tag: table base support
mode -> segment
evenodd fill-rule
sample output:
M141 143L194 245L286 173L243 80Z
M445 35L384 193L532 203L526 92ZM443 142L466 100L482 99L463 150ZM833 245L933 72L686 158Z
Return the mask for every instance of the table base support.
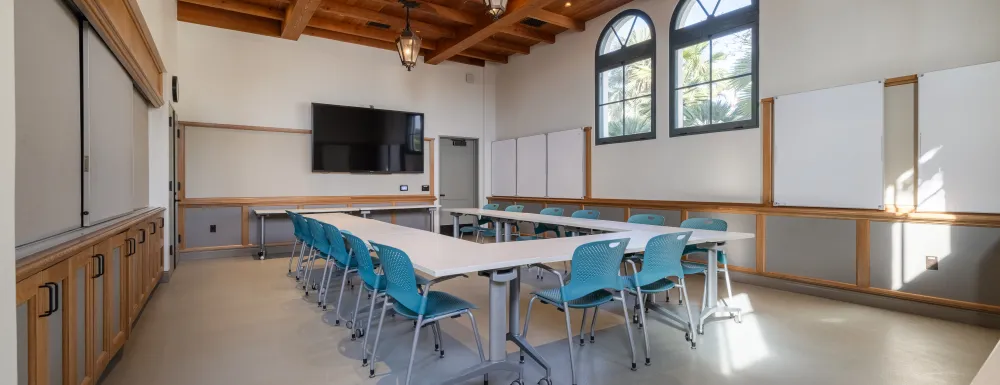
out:
M464 383L469 380L479 377L479 378L492 372L500 371L504 371L517 373L521 373L521 365L505 360L496 362L492 361L484 362L468 368L457 375L449 379L442 382L443 385L460 384Z
M717 319L719 320L735 318L738 323L742 321L742 309L737 307L727 306L718 306L703 310L699 320L698 331L699 333L703 333L706 321L716 320L716 314L721 313L728 313L735 314L735 316L724 317Z

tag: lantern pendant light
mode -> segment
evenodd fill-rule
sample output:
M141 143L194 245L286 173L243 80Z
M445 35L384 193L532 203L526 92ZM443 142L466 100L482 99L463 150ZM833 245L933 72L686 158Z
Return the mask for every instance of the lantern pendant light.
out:
M508 1L506 0L484 0L484 3L487 8L487 13L493 17L493 20L498 20L503 13L505 12Z
M409 16L409 10L419 5L414 1L400 0L406 10L406 25L400 36L395 40L400 60L409 72L416 65L420 51L422 39L411 31Z

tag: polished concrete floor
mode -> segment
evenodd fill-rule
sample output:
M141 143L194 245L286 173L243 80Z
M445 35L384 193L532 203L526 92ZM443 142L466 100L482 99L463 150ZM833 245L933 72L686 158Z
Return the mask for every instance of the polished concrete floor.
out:
M734 289L738 302L751 310L740 324L726 320L709 324L694 351L685 341L683 331L672 328L658 312L680 312L675 297L651 313L648 323L652 366L643 366L641 333L635 326L639 371L629 371L630 356L620 304L607 304L599 314L596 341L576 350L580 384L858 384L968 384L1000 337L1000 331L736 283ZM170 283L160 285L137 324L121 358L104 381L105 385L298 384L402 384L411 343L412 323L387 317L376 378L368 379L368 368L360 367L361 342L351 341L349 329L334 326L335 312L318 310L312 296L305 300L286 274L286 259L259 261L244 257L185 262L179 266ZM442 320L446 357L436 355L429 330L422 334L414 366L412 384L436 384L447 376L479 361L468 318ZM553 366L554 384L570 384L570 376L564 315L550 306L536 305L528 337ZM486 279L475 277L445 282L434 287L464 297L480 306L475 313L484 341L488 328ZM540 282L528 273L524 279L523 308L532 288L557 285L551 276ZM544 375L539 366L529 362L524 364L525 384L534 384ZM690 279L692 302L700 302L702 281ZM498 374L490 377L491 384L508 384L516 378L511 374ZM574 330L580 326L579 312L573 312ZM518 358L515 348L507 346L513 360ZM344 306L347 312L353 309L353 300Z

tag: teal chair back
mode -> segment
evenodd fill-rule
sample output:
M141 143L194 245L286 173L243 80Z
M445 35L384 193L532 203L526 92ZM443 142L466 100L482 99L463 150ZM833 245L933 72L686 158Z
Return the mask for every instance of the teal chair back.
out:
M417 288L416 276L410 259L406 253L394 247L369 241L375 249L380 260L386 282L386 293L402 306L420 315L424 315L426 311L426 303Z
M627 222L630 223L640 224L653 225L661 226L665 224L665 219L663 216L654 214L637 214L630 217Z
M596 210L577 210L570 215L574 218L591 219L598 219L600 215L600 212Z
M559 216L563 216L564 210L563 208L553 207L545 208L539 213L542 215ZM559 226L555 226L547 224L539 224L535 226L535 234L538 235L544 233L548 231L557 231L558 227Z
M509 212L519 212L517 213L523 212L525 206L521 205L511 205L507 207L506 207L504 211Z
M499 204L487 204L482 207L483 210L498 210L499 208Z
M350 262L350 257L346 248L343 234L338 228L330 224L325 223L321 223L328 243L328 249L327 254L337 262L342 265L348 265Z
M680 227L683 228L704 230L723 231L727 231L728 225L726 221L720 219L708 218L692 218L686 220L681 223Z
M548 207L550 208L545 208L539 212L541 215L562 216L563 216L564 210L563 208L553 207Z
M639 286L649 284L666 277L685 277L681 262L682 254L692 233L693 232L679 232L659 235L650 239L646 246L642 263L642 270L637 275Z
M353 261L357 261L358 273L367 285L374 288L378 285L379 276L375 270L374 262L371 257L368 247L363 240L352 234L344 232L345 236L350 247L350 252Z
M303 234L298 218L298 214L288 210L286 212L293 225L293 235L300 241L304 240Z
M630 238L617 239L591 242L579 246L575 249L572 259L573 272L571 280L560 289L562 300L566 302L576 300L596 291L607 289L619 291L623 289L623 282L619 272L619 267Z
M303 217L306 222L308 228L311 241L310 245L319 251L321 255L325 255L331 247L328 241L323 228L322 223L314 219Z

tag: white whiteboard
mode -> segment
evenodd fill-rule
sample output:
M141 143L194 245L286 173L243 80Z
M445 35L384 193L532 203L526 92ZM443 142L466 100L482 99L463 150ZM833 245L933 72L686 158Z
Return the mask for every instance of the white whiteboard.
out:
M871 82L776 97L774 107L774 205L869 209L879 209L883 203L883 178L882 137L884 128L884 85L880 82Z
M547 196L555 198L583 198L585 194L585 133L581 128L547 134Z
M492 142L491 151L491 173L492 175L491 184L492 195L497 196L516 196L517 170L517 143L515 139L499 141Z
M997 104L1000 99L1000 62L985 64L927 73L919 77L918 109L919 145L919 174L918 211L933 212L945 212L1000 213L1000 171L1000 152L996 149L1000 140L1000 123L996 118Z
M547 187L547 136L544 134L539 135L517 138L517 178L517 196L528 197L545 197L547 193L546 189Z

